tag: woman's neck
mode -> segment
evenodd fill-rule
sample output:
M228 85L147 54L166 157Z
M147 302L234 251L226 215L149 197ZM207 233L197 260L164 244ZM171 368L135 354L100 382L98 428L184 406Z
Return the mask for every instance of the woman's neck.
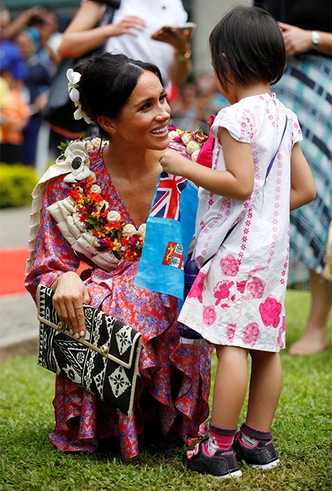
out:
M138 179L149 173L157 170L158 174L162 169L158 160L163 152L145 149L140 151L136 148L123 148L123 145L119 146L114 142L110 142L104 149L103 156L105 166L111 176L125 179L129 181Z

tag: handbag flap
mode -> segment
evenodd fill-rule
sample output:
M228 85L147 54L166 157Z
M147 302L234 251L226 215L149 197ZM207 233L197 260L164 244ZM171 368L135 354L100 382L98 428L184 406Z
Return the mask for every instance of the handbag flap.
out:
M89 305L84 305L84 311L86 323L86 333L84 337L78 339L70 333L69 327L59 318L53 305L53 300L54 290L43 285L39 285L37 294L38 308L38 320L43 323L62 333L80 344L84 345L125 368L131 368L137 348L137 343L141 343L142 334L113 317Z

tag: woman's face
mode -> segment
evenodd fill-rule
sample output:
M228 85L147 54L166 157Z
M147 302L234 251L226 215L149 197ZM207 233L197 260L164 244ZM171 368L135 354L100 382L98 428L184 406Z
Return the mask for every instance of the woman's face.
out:
M168 130L168 124L170 117L170 107L166 99L166 93L157 76L149 71L144 71L138 80L136 86L117 120L113 121L115 129L112 138L120 138L129 144L142 149L163 150L168 147L169 143Z

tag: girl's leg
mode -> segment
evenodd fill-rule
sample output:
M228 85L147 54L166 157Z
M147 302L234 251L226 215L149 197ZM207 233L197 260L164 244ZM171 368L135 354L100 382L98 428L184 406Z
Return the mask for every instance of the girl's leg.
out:
M303 334L299 340L290 346L289 351L290 355L308 355L318 353L322 351L326 348L328 343L327 334L327 322L328 316L332 303L332 283L323 279L322 277L313 271L310 271L311 306L311 309L308 322L306 326Z
M216 351L218 358L218 365L215 379L211 421L213 425L223 428L232 429L237 426L239 415L243 405L246 393L248 379L247 350L242 348L226 346L217 346Z
M264 432L269 432L270 430L280 396L282 385L282 371L279 353L259 351L251 351L252 363L252 367L250 383L248 407L246 423L251 427Z

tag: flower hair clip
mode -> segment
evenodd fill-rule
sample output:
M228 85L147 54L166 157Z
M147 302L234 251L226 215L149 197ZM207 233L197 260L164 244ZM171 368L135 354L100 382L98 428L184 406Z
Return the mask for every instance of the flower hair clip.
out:
M91 122L90 118L86 114L81 108L81 105L79 100L80 96L80 93L78 89L81 76L80 72L76 72L71 68L67 70L66 74L68 81L68 88L69 98L74 102L76 109L74 113L74 119L77 120L84 119L86 123L90 124Z

